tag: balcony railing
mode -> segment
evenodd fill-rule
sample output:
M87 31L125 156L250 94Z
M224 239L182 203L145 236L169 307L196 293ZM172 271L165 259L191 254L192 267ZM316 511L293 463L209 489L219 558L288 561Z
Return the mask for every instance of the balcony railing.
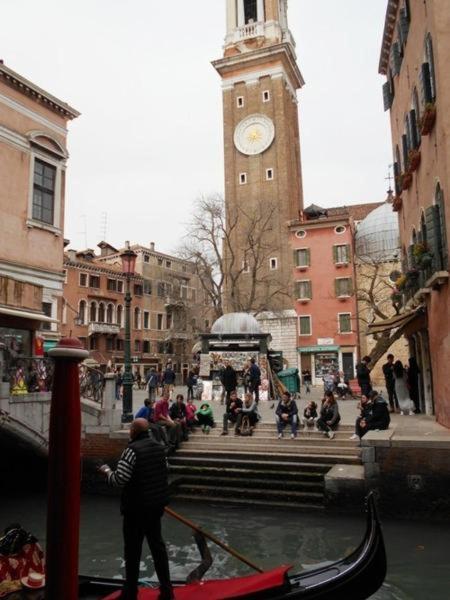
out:
M257 22L255 23L250 23L243 26L237 29L235 33L235 41L239 41L260 36L264 36L264 22Z
M89 335L98 334L118 335L120 332L120 326L116 324L108 323L91 322L89 324L88 331Z

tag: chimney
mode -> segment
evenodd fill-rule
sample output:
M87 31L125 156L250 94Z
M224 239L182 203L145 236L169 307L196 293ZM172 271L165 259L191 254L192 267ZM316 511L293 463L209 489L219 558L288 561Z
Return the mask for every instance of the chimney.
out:
M75 262L76 260L77 251L73 249L69 249L67 252L69 259L71 262Z
M155 251L155 244L154 242L150 242L150 249L151 251Z

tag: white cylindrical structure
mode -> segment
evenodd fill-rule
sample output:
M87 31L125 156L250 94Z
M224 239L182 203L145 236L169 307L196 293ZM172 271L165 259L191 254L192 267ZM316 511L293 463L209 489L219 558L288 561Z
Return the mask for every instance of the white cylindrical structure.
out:
M243 27L245 24L245 15L244 4L244 0L237 0L237 13L238 27Z
M227 33L231 33L237 26L237 13L236 0L227 0L226 8L227 10Z

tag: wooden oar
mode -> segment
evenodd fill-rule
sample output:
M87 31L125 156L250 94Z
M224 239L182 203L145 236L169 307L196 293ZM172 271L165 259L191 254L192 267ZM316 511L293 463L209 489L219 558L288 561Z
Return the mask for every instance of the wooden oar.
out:
M239 560L259 573L263 573L264 571L245 557L235 550L210 533L204 530L186 518L166 506L165 512L193 530L199 533L214 543Z

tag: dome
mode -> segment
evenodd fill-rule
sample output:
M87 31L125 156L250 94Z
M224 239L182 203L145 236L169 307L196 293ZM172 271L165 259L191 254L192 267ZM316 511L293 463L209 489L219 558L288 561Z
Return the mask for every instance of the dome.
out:
M259 325L255 317L247 313L230 313L220 317L213 325L211 329L211 333L216 335L237 334L258 334L262 333Z
M393 212L390 198L385 203L374 210L363 220L357 226L355 242L356 246L356 253L357 257L368 260L377 261L390 261L398 259L400 255L400 235L397 214Z

